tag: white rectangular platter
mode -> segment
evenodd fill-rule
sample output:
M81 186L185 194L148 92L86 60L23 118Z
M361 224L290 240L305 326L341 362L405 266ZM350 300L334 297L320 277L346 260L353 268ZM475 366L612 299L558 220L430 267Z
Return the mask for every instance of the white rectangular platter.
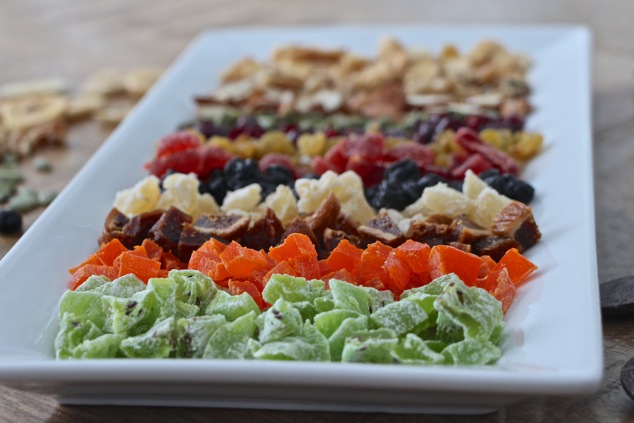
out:
M485 412L528 396L590 393L598 386L603 372L602 339L595 248L590 105L590 34L582 27L424 27L410 26L333 27L234 29L202 33L190 46L0 264L0 384L55 396L61 403L257 407L261 408L406 412ZM56 307L68 281L67 269L79 263L97 249L97 239L117 191L131 186L145 176L142 165L152 157L156 140L194 116L193 95L204 94L214 87L222 70L244 55L265 59L276 46L296 43L327 47L344 47L363 55L375 55L378 39L388 34L411 48L424 47L436 53L446 43L455 43L463 52L484 38L500 40L508 49L526 54L535 62L530 74L535 108L527 127L545 134L545 147L541 155L529 164L522 176L537 188L533 211L544 238L526 254L541 270L519 292L507 316L502 358L495 366L472 368L355 364L213 360L111 360L55 361L52 343L57 330Z

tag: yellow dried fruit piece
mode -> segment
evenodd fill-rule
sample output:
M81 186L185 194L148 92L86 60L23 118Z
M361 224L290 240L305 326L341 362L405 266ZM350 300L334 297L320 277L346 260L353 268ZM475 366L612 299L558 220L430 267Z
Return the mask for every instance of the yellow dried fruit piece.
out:
M195 219L202 213L217 213L219 209L214 199L208 194L199 194L198 188L199 182L195 174L185 174L175 173L165 178L163 182L164 191L161 195L156 207L162 209L168 209L171 205L190 215Z
M521 132L516 134L515 133L516 143L509 149L509 153L515 158L522 161L530 159L535 156L540 152L543 142L543 136L538 133Z
M443 183L438 183L437 185L424 189L422 196L422 205L421 210L426 210L433 214L439 214L452 217L456 217L462 214L469 214L473 206L470 200L467 196Z
M293 155L296 153L296 149L286 135L280 131L268 131L256 142L259 149L259 155L262 156L268 153L279 153L289 155Z
M311 157L320 156L324 154L327 146L327 140L323 132L318 132L311 134L302 134L297 141L297 147L301 155L309 156Z
M499 212L512 201L507 197L501 195L496 191L489 187L487 187L480 192L475 200L471 200L474 206L466 213L470 220L482 227L488 229Z
M152 175L143 179L131 188L117 192L115 198L114 207L129 217L156 209L156 205L161 195L159 185L160 181L157 177Z
M465 195L472 200L476 199L483 190L489 186L477 176L472 170L468 169L465 174L462 190Z
M275 191L267 196L264 203L267 207L273 210L282 223L286 225L298 215L297 203L295 197L291 188L285 185L278 185Z
M227 193L222 205L221 210L224 212L228 212L229 210L238 209L248 212L252 211L257 207L260 202L261 190L261 185L254 183L237 190Z
M490 129L486 129L481 131L479 135L482 140L486 143L496 148L501 151L508 152L511 147L514 143L513 135L511 131L506 129L500 130Z
M64 116L68 108L68 100L65 96L57 95L47 95L45 96L36 96L24 97L5 101L0 104L0 120L5 128L9 130L22 130L34 127L41 124L56 120Z

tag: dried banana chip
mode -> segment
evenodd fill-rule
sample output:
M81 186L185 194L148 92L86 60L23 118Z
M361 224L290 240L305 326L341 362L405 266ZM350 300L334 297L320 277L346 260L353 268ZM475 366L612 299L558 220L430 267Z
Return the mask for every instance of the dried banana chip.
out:
M103 69L91 75L82 85L80 89L83 92L106 96L123 93L125 90L125 80L126 72L119 69Z
M74 121L89 117L105 106L105 101L103 97L95 94L84 94L69 100L68 111L67 109L66 115L70 121Z
M60 95L49 95L45 96L36 96L20 98L12 100L7 100L0 104L0 117L4 127L10 130L24 130L49 122L56 120L64 116L68 108L68 99Z
M68 90L68 84L63 78L44 78L42 79L36 79L11 83L0 86L0 98L4 99L31 96L37 96L51 94L57 94L65 92Z
M115 125L121 122L131 110L131 107L121 106L107 106L98 111L95 115L95 119L103 123L108 124Z
M156 68L141 68L137 69L133 69L126 74L123 82L126 93L134 97L140 98L142 96L149 90L162 74L162 69Z

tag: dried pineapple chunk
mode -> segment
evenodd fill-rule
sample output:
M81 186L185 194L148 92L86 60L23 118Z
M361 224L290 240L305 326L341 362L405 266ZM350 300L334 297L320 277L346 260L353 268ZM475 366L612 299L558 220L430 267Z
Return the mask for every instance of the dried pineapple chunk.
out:
M424 204L424 209L428 210L430 214L440 214L452 217L456 217L462 214L469 214L474 205L467 196L443 183L438 183L437 185L425 189L421 198Z
M278 185L275 191L267 196L264 203L267 207L273 210L280 221L285 225L298 215L297 203L291 188L285 185Z
M195 219L202 213L218 213L218 206L213 198L208 194L200 195L198 189L199 181L194 173L186 174L175 173L166 177L163 182L164 191L160 196L155 208L164 209L168 209L171 205L190 215Z
M223 202L221 209L224 212L234 209L240 209L247 212L254 211L260 202L261 190L261 185L254 183L231 192L228 192Z
M512 200L500 194L490 187L487 187L481 191L475 200L472 200L473 207L467 212L468 218L483 228L490 228L492 223L495 218L504 207L509 204Z
M310 179L298 179L295 184L295 188L299 196L299 200L297 204L299 212L307 214L314 212L332 191L341 204L341 211L351 219L362 224L373 218L377 214L367 202L363 193L363 184L360 177L356 173L351 171L347 171L339 175L332 171L326 171L318 180Z
M155 176L148 176L140 181L131 188L117 192L115 198L114 207L129 217L153 210L155 209L161 195L159 186L160 180Z
M487 188L487 184L483 181L472 171L468 169L465 174L465 176L462 191L468 198L472 199L476 199L480 193L486 188Z

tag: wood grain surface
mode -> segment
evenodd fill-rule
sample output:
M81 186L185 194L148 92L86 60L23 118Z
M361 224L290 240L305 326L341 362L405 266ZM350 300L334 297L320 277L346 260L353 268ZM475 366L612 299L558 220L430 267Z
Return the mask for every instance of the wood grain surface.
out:
M627 0L539 0L535 1L407 0L378 1L205 0L158 1L152 0L0 0L0 84L36 77L63 76L76 86L93 71L107 67L128 67L138 65L167 66L198 32L204 29L232 26L349 23L412 23L416 24L479 23L511 24L564 23L584 24L592 29L594 38L593 67L593 109L595 187L599 275L601 282L634 272L634 167L634 41L634 2ZM131 407L61 406L49 398L0 387L0 421L43 421L62 422L85 421L226 421L285 422L306 421L341 422L428 422L488 421L501 422L566 421L634 421L634 403L624 394L619 381L620 368L634 353L633 318L604 320L605 377L598 391L586 397L532 398L484 416L425 416L343 413L292 412L251 410ZM72 127L68 148L49 150L41 154L51 159L55 168L49 176L34 172L30 160L22 164L29 186L40 188L61 189L107 136L109 129L93 121ZM16 237L0 237L0 255L4 255L16 241ZM27 227L37 218L39 211L27 215Z

